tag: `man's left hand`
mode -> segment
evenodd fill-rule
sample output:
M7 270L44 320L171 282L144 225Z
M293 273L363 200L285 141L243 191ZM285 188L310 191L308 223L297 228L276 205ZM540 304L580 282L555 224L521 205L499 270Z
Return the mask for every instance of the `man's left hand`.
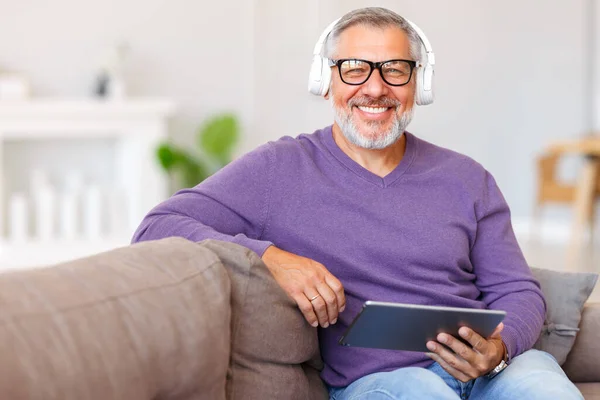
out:
M501 322L491 335L486 339L481 336L469 328L463 326L459 330L459 335L468 342L472 346L469 346L452 336L444 333L439 334L437 337L438 342L432 341L427 342L427 348L432 352L427 354L430 358L439 363L441 367L454 377L463 382L467 382L486 374L498 365L505 355L505 349L500 334L503 328L503 324ZM440 344L441 343L450 348L452 351Z

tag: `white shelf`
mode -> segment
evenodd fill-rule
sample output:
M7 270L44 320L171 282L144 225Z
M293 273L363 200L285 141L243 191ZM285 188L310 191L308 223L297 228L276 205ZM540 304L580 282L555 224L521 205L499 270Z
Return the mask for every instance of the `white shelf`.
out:
M112 137L139 134L140 129L122 129L126 126L133 125L138 127L142 124L162 123L164 119L172 115L175 109L174 103L167 100L147 98L134 98L121 101L93 99L56 99L48 98L19 101L0 101L0 134L4 140L11 139L22 140L26 139L86 137Z
M110 239L87 240L64 240L42 241L31 240L26 242L18 242L0 241L0 272L11 270L46 266L87 256L107 251L116 248L129 245L131 238L108 238Z

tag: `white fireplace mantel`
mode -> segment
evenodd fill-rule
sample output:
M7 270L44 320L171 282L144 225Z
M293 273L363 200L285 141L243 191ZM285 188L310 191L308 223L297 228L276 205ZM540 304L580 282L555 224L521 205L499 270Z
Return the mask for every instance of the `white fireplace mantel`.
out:
M0 236L0 263L8 267L62 261L82 256L86 247L91 252L106 250L120 244L124 245L145 214L168 195L167 175L160 168L155 156L157 145L168 137L167 120L175 113L175 105L168 99L138 98L120 100L72 99L57 99L47 98L18 101L0 101L0 177L2 181L0 188L0 226L5 232L7 224L6 205L5 180L11 172L6 167L3 158L5 144L12 141L56 140L61 141L107 138L115 141L115 157L111 162L116 173L114 177L115 182L127 189L126 200L128 212L126 224L127 229L116 237L108 237L92 242L79 238L71 243L58 238L50 242L40 242L39 238L32 237L31 241L15 244Z
M10 101L0 102L0 134L2 138L22 139L33 138L61 138L75 136L79 138L87 136L93 137L112 136L124 136L135 134L135 129L131 129L132 125L147 124L162 124L167 118L173 114L175 108L173 103L167 100L157 99L136 99L117 101L109 101L89 99L74 100L54 99L49 98L24 101ZM166 132L159 132L164 136Z

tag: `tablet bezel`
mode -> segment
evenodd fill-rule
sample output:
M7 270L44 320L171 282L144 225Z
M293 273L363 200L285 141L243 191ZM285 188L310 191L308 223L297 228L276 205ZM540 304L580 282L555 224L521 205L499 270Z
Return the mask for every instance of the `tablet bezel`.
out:
M462 340L458 335L458 329L462 326L467 326L484 337L491 335L496 327L506 317L506 312L499 310L476 309L440 306L434 306L374 301L366 301L360 311L338 341L340 345L347 346L422 352L430 352L426 347L427 340L436 340L437 334L444 332ZM409 320L413 323L409 326L405 323Z

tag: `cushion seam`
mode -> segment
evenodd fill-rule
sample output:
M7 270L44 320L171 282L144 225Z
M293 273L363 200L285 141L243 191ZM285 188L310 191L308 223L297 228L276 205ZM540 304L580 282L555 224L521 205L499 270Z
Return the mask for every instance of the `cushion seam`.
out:
M234 360L234 355L238 337L239 332L242 324L240 322L242 313L238 312L236 316L235 321L233 321L233 311L232 313L232 321L230 354L230 365L233 371ZM248 292L250 285L250 271L253 267L252 261L249 256L252 252L248 249L245 254L247 259L250 263L251 267L247 269L246 278L247 276L245 287L243 290L243 293L241 297L242 303L241 301L242 308L245 304ZM234 375L232 370L230 384L228 385L230 389L229 397L235 398L235 385L231 384L234 380ZM231 309L233 310L233 304L230 303ZM233 294L231 297L233 301Z

